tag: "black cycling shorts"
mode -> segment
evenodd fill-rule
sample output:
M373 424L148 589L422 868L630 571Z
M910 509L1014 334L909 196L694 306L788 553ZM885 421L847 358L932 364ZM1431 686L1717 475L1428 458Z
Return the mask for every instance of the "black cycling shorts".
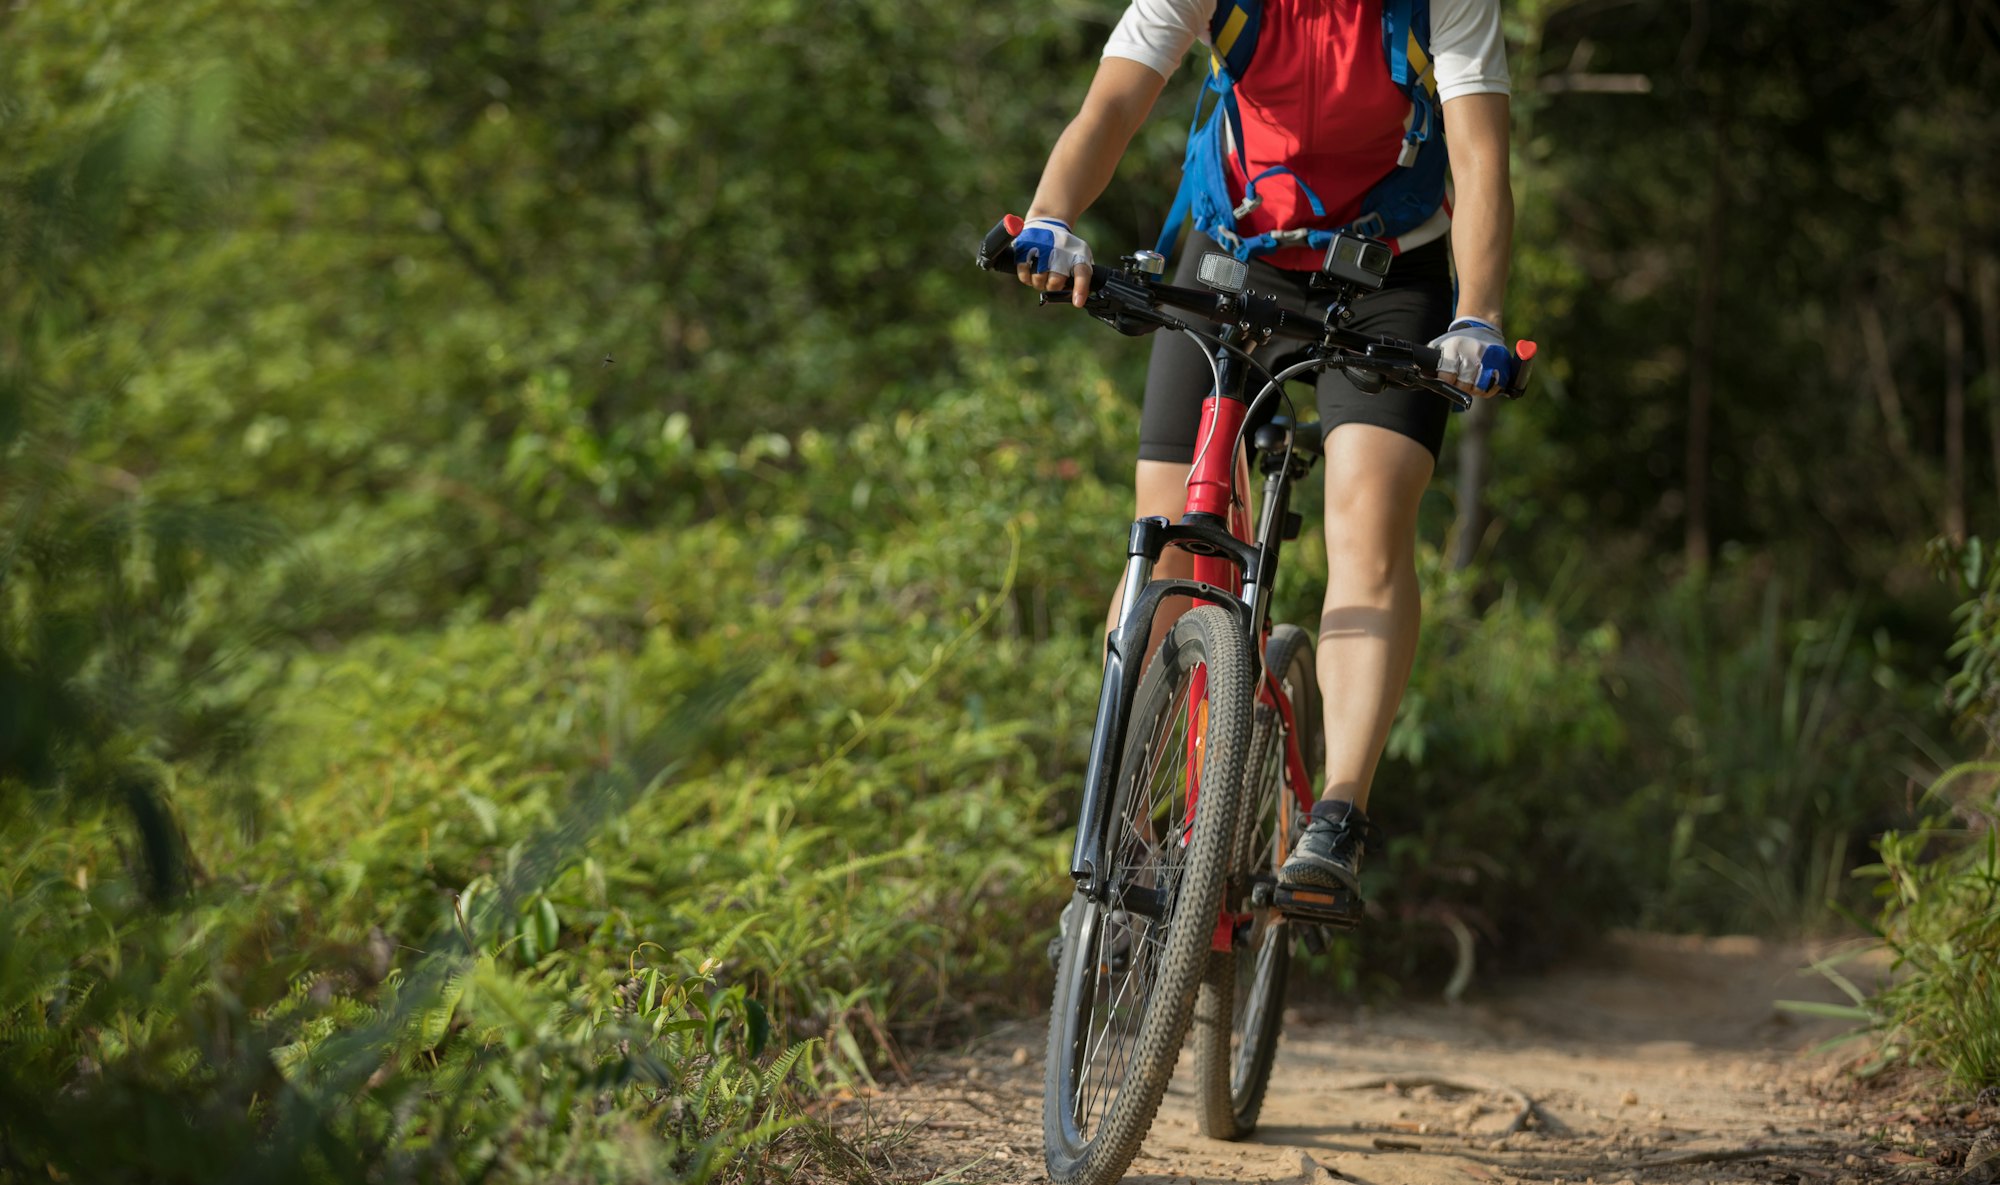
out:
M1139 459L1190 464L1194 459L1201 404L1214 384L1206 352L1184 333L1161 329L1154 336L1141 421ZM1440 239L1396 256L1382 289L1357 298L1348 327L1362 333L1426 343L1445 332L1452 318L1453 293L1446 239ZM1421 443L1437 458L1442 444L1450 405L1435 393L1388 386L1373 395L1358 390L1338 368L1317 374L1318 418L1327 431L1342 423L1364 423L1389 429ZM1308 272L1283 269L1253 259L1248 284L1255 291L1277 295L1284 306L1308 311L1316 318L1324 316L1325 302L1307 299ZM1197 267L1203 253L1220 249L1205 235L1191 229L1171 283L1198 288ZM1273 372L1303 357L1301 344L1276 340L1258 352L1258 361ZM1260 387L1253 372L1250 395Z

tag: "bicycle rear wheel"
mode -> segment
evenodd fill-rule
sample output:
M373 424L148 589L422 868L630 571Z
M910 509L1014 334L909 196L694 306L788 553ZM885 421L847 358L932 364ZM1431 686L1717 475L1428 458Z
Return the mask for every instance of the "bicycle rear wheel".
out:
M1270 881L1287 856L1299 805L1286 779L1287 749L1295 745L1312 785L1323 777L1324 741L1320 699L1314 668L1312 635L1295 625L1276 626L1266 649L1266 668L1291 705L1293 727L1288 730L1281 713L1261 702L1256 705L1252 744L1239 810L1230 876L1250 917L1239 924L1233 951L1211 951L1195 1009L1194 1032L1197 1115L1200 1132L1212 1138L1234 1140L1248 1137L1255 1129L1275 1059L1295 930L1269 903L1259 907L1250 896L1258 876Z
M1068 910L1052 1009L1045 1072L1044 1124L1046 1169L1056 1185L1109 1185L1122 1177L1152 1122L1184 1041L1218 914L1252 719L1252 679L1248 646L1228 610L1204 605L1185 614L1161 645L1137 690L1116 783L1105 857L1111 891L1102 903L1077 895Z

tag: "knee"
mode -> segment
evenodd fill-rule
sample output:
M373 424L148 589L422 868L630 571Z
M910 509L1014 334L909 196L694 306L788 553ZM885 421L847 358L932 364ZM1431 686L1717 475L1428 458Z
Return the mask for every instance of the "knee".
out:
M1325 534L1329 571L1328 587L1330 599L1337 589L1342 599L1362 598L1374 603L1385 603L1414 575L1415 517L1385 492L1350 487L1337 493L1330 491L1325 513Z

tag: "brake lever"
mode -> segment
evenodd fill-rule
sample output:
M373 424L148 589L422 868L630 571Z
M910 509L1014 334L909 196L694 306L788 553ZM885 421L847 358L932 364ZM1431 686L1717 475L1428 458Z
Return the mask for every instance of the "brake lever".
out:
M1179 328L1183 323L1155 309L1149 292L1142 281L1136 281L1117 271L1108 269L1095 276L1081 310L1127 336L1142 336L1164 328ZM1056 304L1074 307L1073 288L1060 291L1038 293L1040 306Z
M1436 352L1427 346L1397 340L1370 343L1360 355L1349 354L1329 361L1346 368L1376 373L1398 386L1430 392L1445 399L1456 413L1467 411L1474 405L1474 397L1438 375L1435 366ZM1431 355L1432 365L1426 365L1425 354Z
M1451 405L1454 412L1468 412L1474 405L1476 398L1450 383L1439 379L1421 379L1427 389L1445 398Z

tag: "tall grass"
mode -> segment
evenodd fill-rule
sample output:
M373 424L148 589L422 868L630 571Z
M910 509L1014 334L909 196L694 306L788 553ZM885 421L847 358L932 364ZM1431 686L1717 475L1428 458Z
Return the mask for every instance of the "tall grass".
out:
M1654 778L1671 816L1661 887L1651 909L1661 922L1787 934L1809 933L1840 925L1837 908L1858 905L1849 876L1871 835L1884 824L1908 775L1903 753L1919 717L1880 654L1856 637L1860 606L1850 599L1814 616L1789 603L1783 581L1737 577L1687 583L1656 603L1653 621L1621 665L1641 699L1641 775Z

